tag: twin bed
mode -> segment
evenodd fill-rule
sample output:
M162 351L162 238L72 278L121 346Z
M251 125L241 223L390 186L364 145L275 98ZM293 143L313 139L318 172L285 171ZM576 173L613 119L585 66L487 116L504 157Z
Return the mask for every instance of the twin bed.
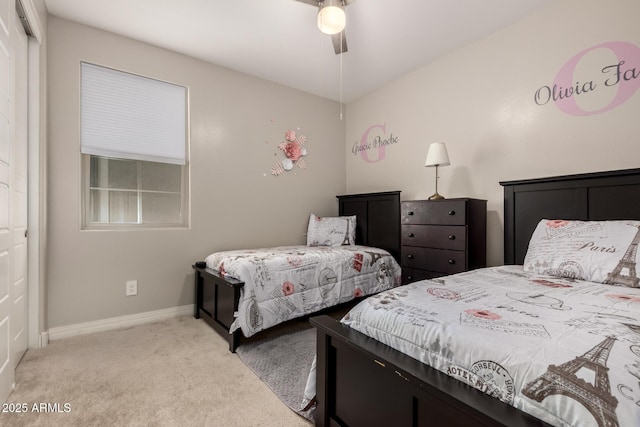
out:
M338 196L340 216L323 218L310 215L306 246L289 246L248 250L235 250L218 252L195 264L195 318L202 318L229 341L230 351L235 351L243 337L249 337L263 330L288 320L304 316L397 286L401 280L398 260L400 249L400 191Z
M379 293L359 303L340 322L328 316L312 317L311 322L317 329L317 395L316 424L320 426L425 425L490 425L529 426L533 425L640 426L640 291L636 269L637 247L640 241L640 169L526 180L504 182L505 265L418 282Z

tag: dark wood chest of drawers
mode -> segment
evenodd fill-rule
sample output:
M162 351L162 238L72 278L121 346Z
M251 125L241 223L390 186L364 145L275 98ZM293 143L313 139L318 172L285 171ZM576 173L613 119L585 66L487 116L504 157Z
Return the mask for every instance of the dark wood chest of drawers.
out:
M401 203L401 254L402 284L457 273L486 266L486 200L466 198L405 201Z

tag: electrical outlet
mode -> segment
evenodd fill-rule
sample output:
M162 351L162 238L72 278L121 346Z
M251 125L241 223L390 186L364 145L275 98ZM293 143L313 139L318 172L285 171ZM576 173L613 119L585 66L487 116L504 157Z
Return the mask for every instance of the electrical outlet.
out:
M131 280L126 282L126 296L133 296L137 295L137 280Z

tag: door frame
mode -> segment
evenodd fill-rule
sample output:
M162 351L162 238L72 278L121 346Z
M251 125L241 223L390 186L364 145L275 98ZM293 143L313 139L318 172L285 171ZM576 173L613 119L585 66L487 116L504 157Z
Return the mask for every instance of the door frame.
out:
M48 326L46 320L46 190L46 70L46 65L40 57L45 52L43 27L33 0L15 0L20 2L30 30L26 32L28 37L28 175L28 217L27 221L28 237L27 272L28 348L38 348L48 345Z

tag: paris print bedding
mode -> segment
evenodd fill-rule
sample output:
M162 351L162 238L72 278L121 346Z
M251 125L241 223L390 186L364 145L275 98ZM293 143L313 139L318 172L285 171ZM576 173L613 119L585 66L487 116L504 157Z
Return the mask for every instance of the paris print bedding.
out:
M640 289L527 273L519 266L501 266L418 282L386 291L362 301L343 318L342 323L545 421L556 426L640 426Z
M350 245L346 246L288 246L251 250L237 250L214 253L205 259L207 267L245 282L241 293L238 310L230 332L240 329L246 337L285 321L351 300L355 297L370 295L394 287L400 283L401 267L386 250L365 246Z

